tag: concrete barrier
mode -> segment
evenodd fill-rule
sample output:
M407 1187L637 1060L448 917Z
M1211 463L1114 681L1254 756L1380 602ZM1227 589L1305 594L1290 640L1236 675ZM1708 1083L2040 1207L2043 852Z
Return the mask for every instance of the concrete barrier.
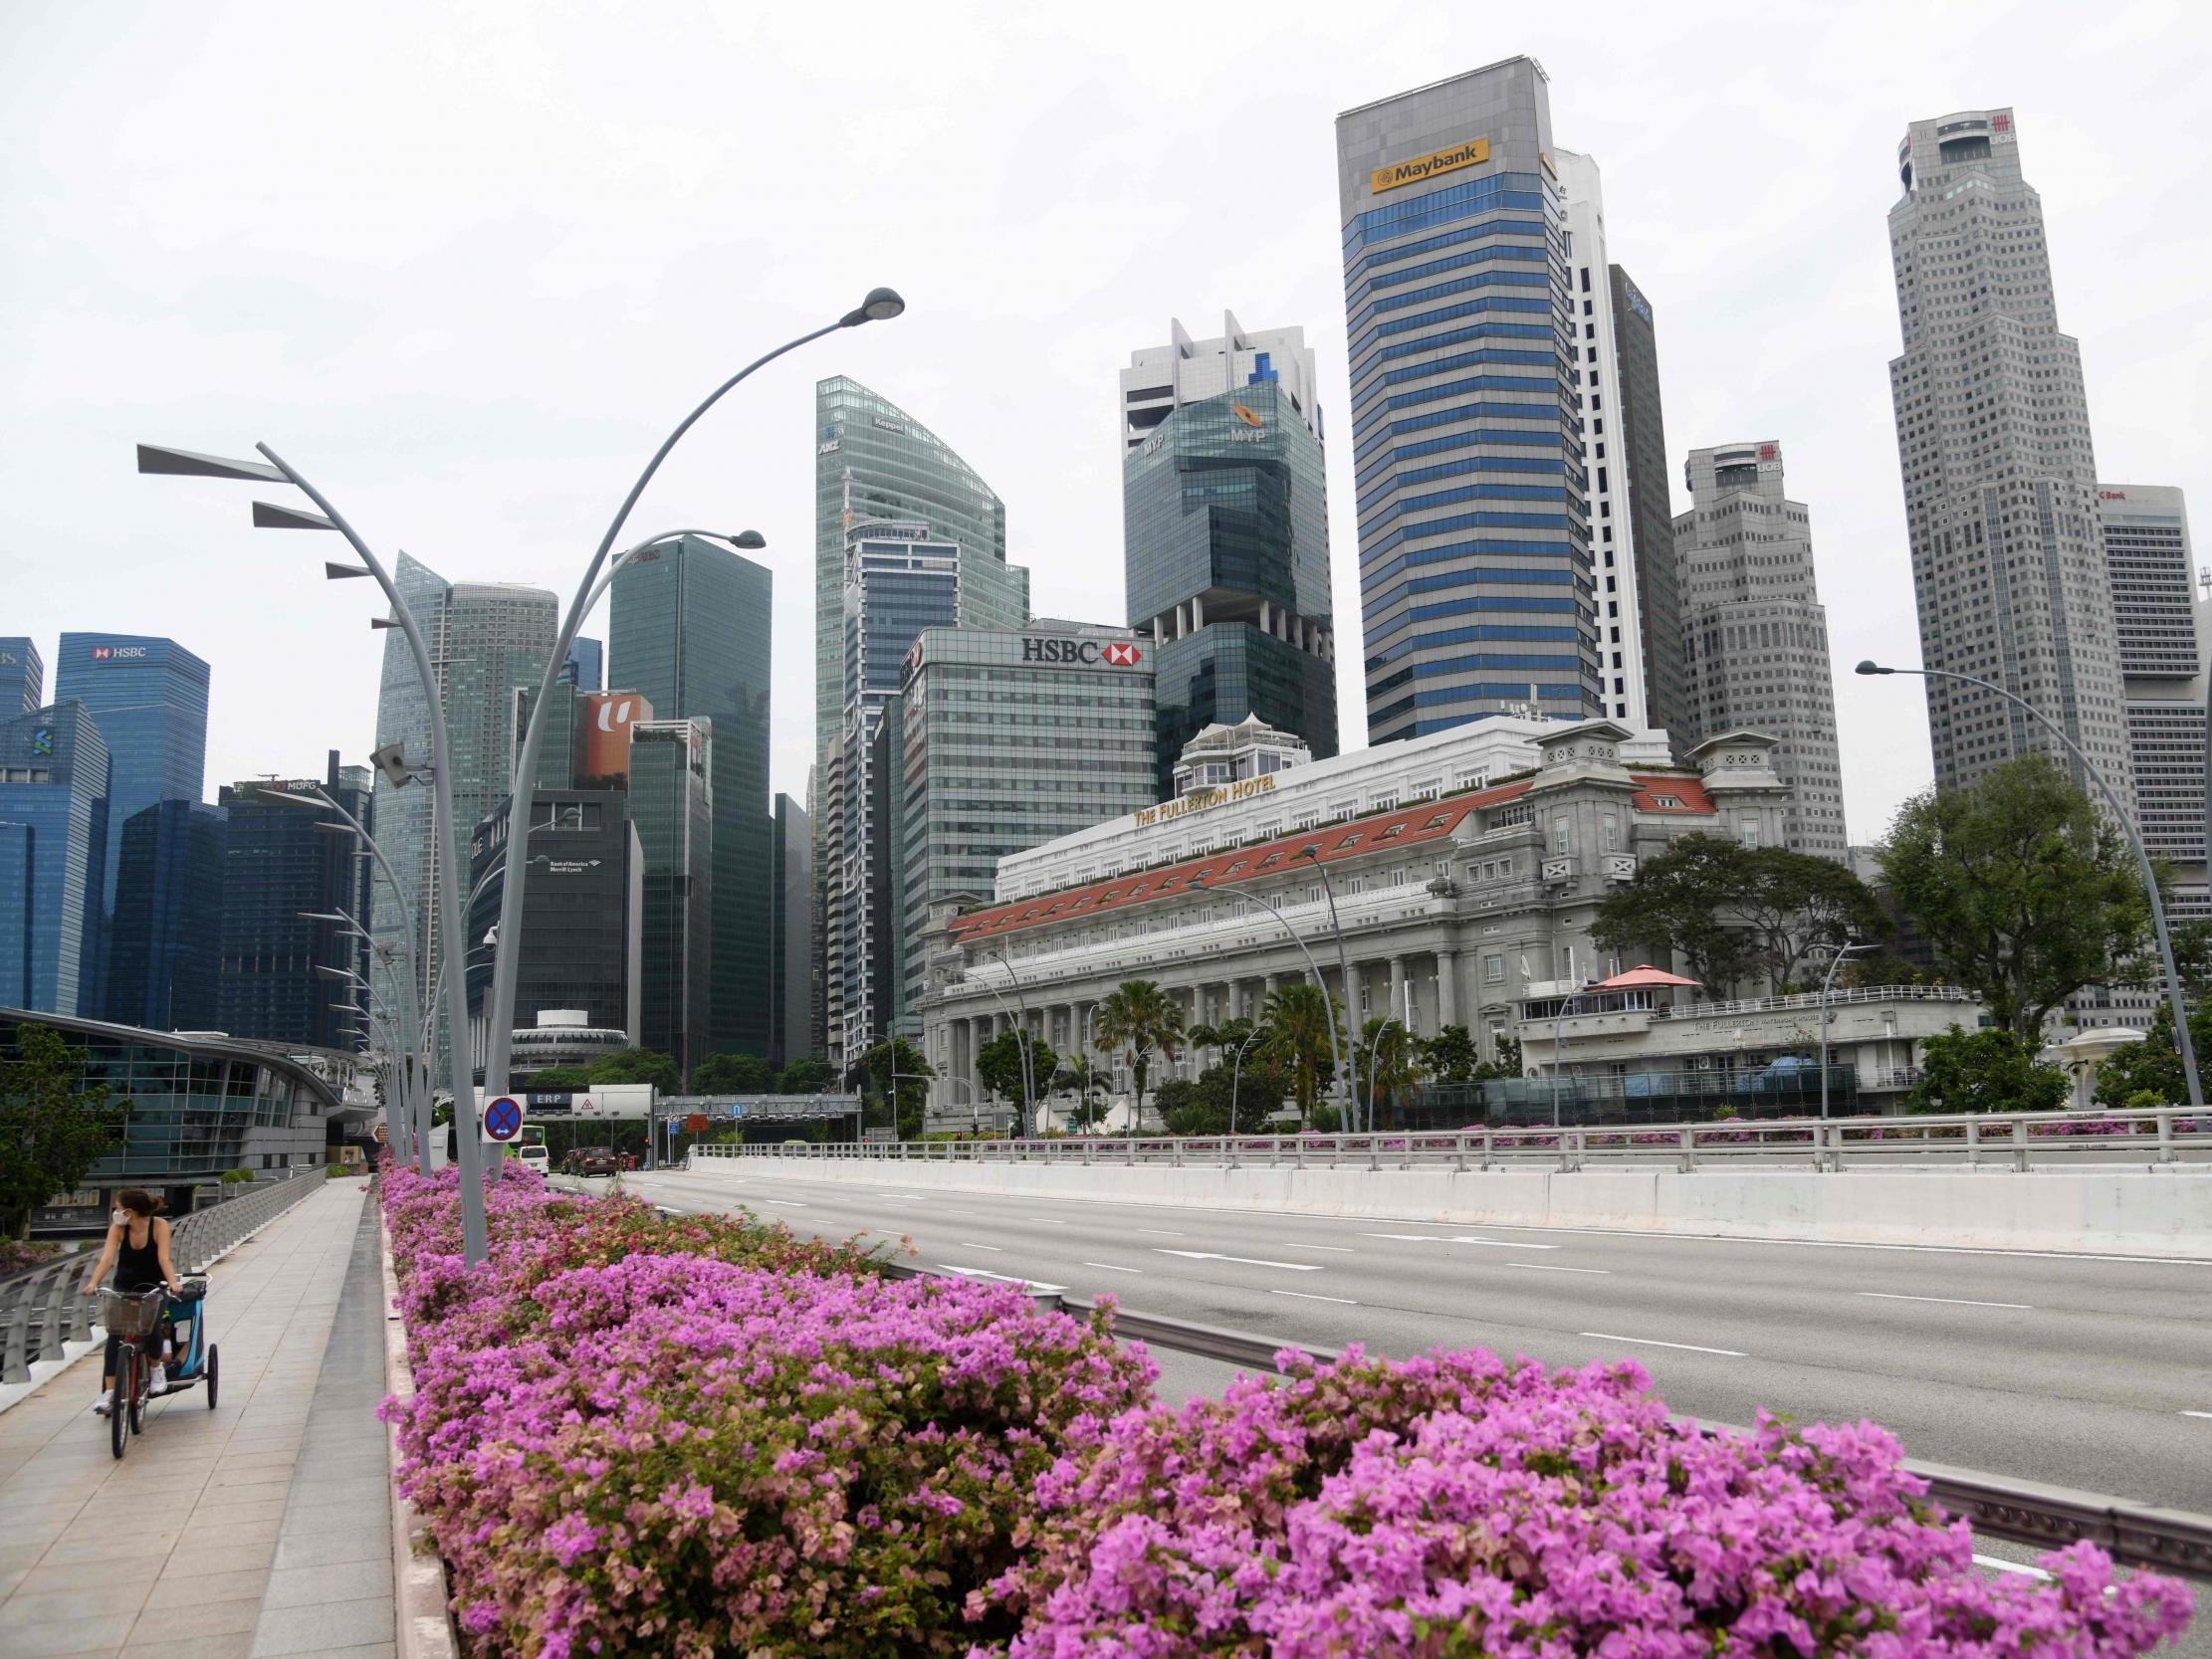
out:
M759 1157L691 1160L690 1173L758 1179L791 1179L1289 1213L1497 1225L1573 1227L1750 1239L2036 1250L2212 1260L2212 1169L2053 1171L1948 1170L1883 1172L1588 1170L1583 1171L1312 1168L980 1163Z

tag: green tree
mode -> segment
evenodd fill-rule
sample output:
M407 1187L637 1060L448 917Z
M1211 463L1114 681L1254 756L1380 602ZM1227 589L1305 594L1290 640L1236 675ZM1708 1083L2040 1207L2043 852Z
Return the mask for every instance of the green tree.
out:
M2065 1107L2070 1085L2062 1069L2037 1061L2035 1048L2016 1033L1998 1025L1969 1032L1954 1023L1947 1032L1927 1039L1922 1043L1921 1078L1906 1101L1908 1112L1932 1114L1977 1114L2056 1111Z
M1233 1131L1243 1134L1255 1133L1283 1098L1283 1079L1271 1066L1247 1062L1241 1069L1220 1063L1209 1067L1195 1080L1171 1079L1160 1084L1154 1102L1169 1133L1180 1136L1219 1136Z
M1094 1045L1104 1052L1127 1051L1135 1087L1134 1125L1142 1126L1151 1052L1156 1051L1172 1063L1184 1029L1183 1011L1155 981L1140 979L1123 982L1103 1000L1096 1013Z
M976 1071L984 1087L1018 1108L1029 1094L1024 1085L1024 1038L1011 1028L995 1036L977 1053ZM1042 1039L1031 1034L1026 1041L1029 1077L1038 1103L1050 1092L1060 1059L1054 1050Z
M1371 1098L1377 1127L1403 1122L1403 1108L1422 1072L1420 1040L1409 1033L1401 1023L1379 1017L1369 1020L1362 1029L1359 1056L1353 1082L1360 1099L1359 1121L1365 1125Z
M718 1053L706 1057L693 1068L691 1087L693 1092L706 1095L761 1095L777 1091L775 1069L763 1057L747 1054Z
M1287 1078L1303 1126L1312 1124L1321 1090L1334 1080L1334 1056L1330 1030L1331 1020L1341 1018L1339 1006L1321 988L1305 983L1287 983L1267 997L1261 1021L1268 1035L1255 1051Z
M2161 999L2144 1040L2115 1050L2099 1065L2094 1096L2098 1105L2112 1108L2173 1105L2188 1101L2186 1078L2173 1033L2170 1005ZM2189 1031L2201 1067L2212 1057L2212 1003L2199 1002L2189 1010Z
M119 1143L129 1102L115 1102L105 1084L88 1081L85 1050L70 1047L54 1028L28 1022L18 1029L18 1058L0 1065L0 1234L19 1240L27 1238L31 1213L36 1207L77 1188L96 1162Z
M1106 1092L1110 1090L1110 1080L1088 1056L1077 1054L1061 1060L1053 1079L1053 1088L1074 1095L1075 1103L1071 1112L1071 1121L1077 1130L1087 1130L1095 1118L1103 1116Z
M1723 837L1699 834L1684 837L1645 865L1599 907L1591 937L1602 949L1632 953L1656 946L1678 954L1694 977L1719 996L1760 975L1777 989L1793 983L1809 952L1854 938L1887 936L1888 922L1873 892L1837 861L1775 847L1753 848Z
M803 1055L790 1060L776 1077L775 1092L792 1095L817 1095L833 1091L837 1081L836 1071L825 1058L813 1055Z
M1468 1029L1461 1025L1450 1025L1443 1028L1424 1044L1424 1061L1429 1072L1439 1082L1458 1084L1473 1080L1479 1061L1479 1053Z
M1493 1039L1493 1048L1495 1056L1495 1075L1502 1078L1517 1078L1524 1075L1524 1065L1520 1038L1515 1036L1500 1034Z
M663 1096L680 1092L680 1077L675 1061L666 1054L642 1048L630 1048L599 1057L591 1063L588 1076L590 1086L650 1083Z
M900 1140L919 1140L925 1125L928 1081L937 1075L921 1050L905 1039L897 1038L875 1045L862 1057L861 1068L880 1098L893 1102L892 1119Z
M592 1080L589 1067L581 1065L558 1065L545 1068L531 1075L528 1082L528 1091L543 1093L583 1090L591 1085Z
M2068 996L2087 985L2127 981L2147 935L2149 904L2123 833L2101 817L2086 794L2048 757L2033 754L2003 763L1963 788L1929 790L1904 804L1878 854L1889 891L1917 920L1948 975L1977 994L1998 1025L2016 1034L2031 1051L2040 1042L2045 1020Z

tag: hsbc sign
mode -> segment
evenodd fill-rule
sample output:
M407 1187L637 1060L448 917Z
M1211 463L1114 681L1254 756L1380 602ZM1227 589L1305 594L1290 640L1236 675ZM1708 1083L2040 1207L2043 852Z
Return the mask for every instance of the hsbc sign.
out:
M96 661L134 659L142 659L146 654L145 648L141 646L112 647L109 646L96 646L91 648L91 658Z
M1025 637L1022 642L1022 662L1061 666L1089 666L1138 667L1143 661L1142 649L1135 642L1080 639Z

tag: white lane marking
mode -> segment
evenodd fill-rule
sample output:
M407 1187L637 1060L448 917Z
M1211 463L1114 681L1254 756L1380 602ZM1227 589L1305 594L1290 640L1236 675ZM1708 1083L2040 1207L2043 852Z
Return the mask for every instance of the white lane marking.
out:
M1070 1225L1068 1221L1051 1218L1041 1218L1032 1216L1019 1218L1035 1224L1056 1225L1063 1226Z
M1275 1289L1268 1293L1276 1295L1306 1300L1311 1300L1353 1306L1358 1306L1357 1302L1352 1299Z
M2212 1265L2212 1257L2155 1257L2112 1255L2079 1251L2072 1252L1984 1247L1918 1246L1886 1243L1776 1238L1745 1238L1726 1235L1660 1232L1648 1229L1583 1227L1492 1222L1502 1231L1528 1231L1613 1238L1644 1238L1700 1244L1732 1246L1784 1246L1802 1248L1957 1255L1975 1257L2043 1259L2104 1265L2150 1265L2204 1268ZM1274 1215L1292 1212L1249 1211L1257 1214Z
M1536 1263L1507 1262L1504 1266L1525 1270L1554 1271L1588 1275L1609 1276L1610 1270L1595 1269Z
M940 1263L939 1269L965 1278L1019 1285L1035 1292L1048 1294L1062 1292L1067 1287L1033 1281L1018 1277L1002 1275L980 1269Z
M1083 1262L1082 1265L1106 1271L1143 1276L1143 1270L1118 1265L1095 1262Z
M1139 1228L1133 1230L1140 1234L1148 1236L1167 1236L1182 1237L1187 1235L1181 1231L1157 1229Z
M1866 1298L1962 1306L2033 1311L2031 1305L1912 1295L1896 1293L1860 1292L1855 1294Z
M1284 1241L1280 1247L1305 1249L1338 1253L1356 1253L1352 1247L1345 1247Z
M1998 1570L2048 1580L2051 1575L2039 1567L1982 1555L1976 1554L1971 1557L1977 1564Z
M765 1207L812 1207L812 1205L804 1201L780 1198L757 1197L746 1201L757 1203Z
M2212 1419L2212 1411L2185 1410L2179 1414L2189 1417L2203 1419Z
M1214 1260L1297 1271L1322 1271L1320 1264L1293 1263L1226 1255L1222 1253L1174 1249L1157 1249L1155 1253L1198 1260Z
M997 1247L977 1243L973 1241L956 1241L964 1248L983 1250L993 1253L1004 1253L1003 1247Z
M1612 1342L1619 1342L1642 1346L1655 1346L1668 1348L1702 1352L1724 1356L1743 1357L1748 1355L1741 1351L1649 1339L1642 1339L1614 1334L1590 1332L1578 1333L1584 1338Z
M1389 1233L1363 1233L1359 1236L1395 1241L1435 1242L1477 1245L1502 1248L1548 1250L1561 1248L1559 1246L1490 1239L1471 1235L1439 1235Z

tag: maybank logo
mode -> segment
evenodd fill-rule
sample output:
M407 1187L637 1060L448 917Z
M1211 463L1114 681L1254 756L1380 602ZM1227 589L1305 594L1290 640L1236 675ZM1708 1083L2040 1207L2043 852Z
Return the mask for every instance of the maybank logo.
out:
M1371 176L1371 193L1377 194L1422 181L1438 174L1486 162L1489 157L1488 138L1478 138L1467 143L1374 170Z

